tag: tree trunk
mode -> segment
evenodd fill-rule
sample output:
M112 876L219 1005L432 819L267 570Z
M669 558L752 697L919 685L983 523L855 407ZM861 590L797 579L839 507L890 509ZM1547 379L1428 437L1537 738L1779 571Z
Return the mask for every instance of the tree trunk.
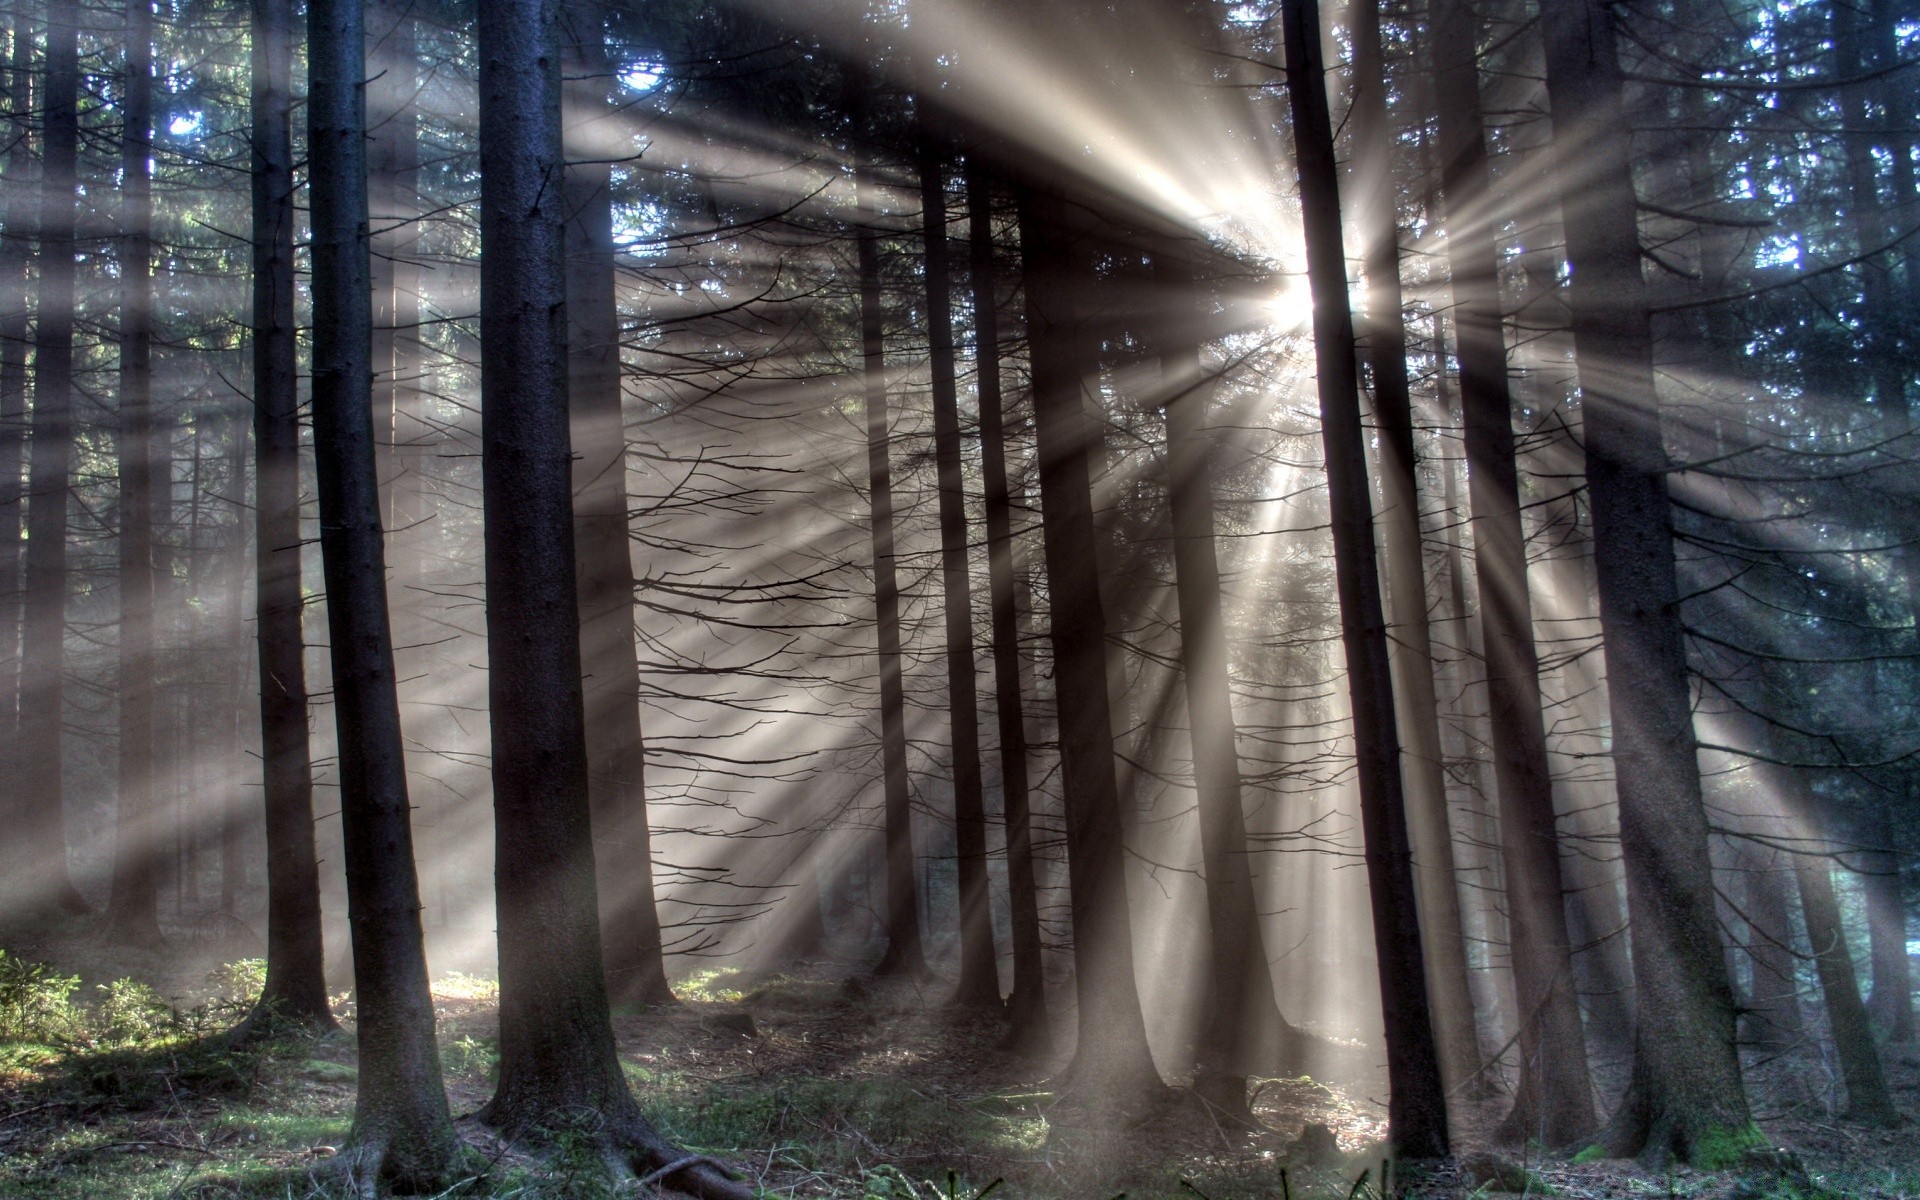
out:
M122 145L119 370L117 469L119 484L118 575L119 594L118 699L119 713L118 791L110 895L105 917L105 936L119 945L152 947L163 943L157 915L158 856L162 846L154 756L155 648L154 489L156 485L151 404L152 376L151 156L153 85L151 0L130 0L126 10Z
M244 413L234 409L223 422L227 433L225 486L234 511L234 522L221 560L223 573L220 644L228 655L224 678L214 685L223 691L216 701L217 747L213 763L219 809L219 911L231 918L238 918L240 893L245 886L248 869L244 835L247 830L244 704L250 666L245 628L245 574L251 509L246 502L247 431Z
M1365 446L1360 417L1354 334L1347 288L1336 165L1321 53L1321 26L1317 0L1287 0L1282 10L1290 102L1313 299L1315 357L1330 497L1343 644L1345 651L1389 1074L1389 1138L1404 1156L1442 1157L1449 1147L1447 1115L1426 986L1390 668L1366 475Z
M860 297L862 349L880 697L887 894L885 916L887 945L875 973L884 976L921 977L927 972L919 928L906 744L904 701L890 467L890 426L888 418L878 234L867 209L864 167L855 166L855 187L862 218L855 236Z
M21 673L22 594L24 470L26 460L29 257L33 225L28 114L33 110L31 25L22 14L9 25L9 56L1 96L12 115L0 189L0 771L16 779ZM21 865L0 857L0 869L11 873Z
M1474 17L1463 0L1437 0L1431 14L1442 182L1447 208L1449 271L1453 296L1482 641L1484 647L1519 1030L1520 1077L1512 1110L1500 1128L1504 1139L1566 1146L1592 1134L1596 1121L1571 957L1529 588L1507 361L1498 293L1498 254L1479 94Z
M1359 180L1365 253L1366 304L1363 342L1380 432L1384 534L1392 621L1390 651L1400 724L1405 736L1402 763L1428 985L1443 1079L1450 1094L1474 1080L1481 1061L1475 1034L1441 748L1420 512L1400 268L1399 232L1392 164L1395 142L1386 107L1386 78L1378 4L1363 2L1350 5L1354 47L1353 144L1376 168L1371 179Z
M1847 1091L1849 1118L1889 1128L1902 1122L1886 1083L1867 1010L1863 1003L1833 884L1829 845L1821 829L1817 803L1803 774L1790 768L1776 768L1787 813L1798 818L1812 844L1811 852L1791 855L1803 916L1829 1022L1829 1027Z
M1541 18L1569 264L1572 323L1582 399L1588 486L1610 701L1612 744L1627 887L1637 1024L1632 1078L1604 1141L1610 1153L1662 1160L1671 1154L1690 1159L1752 1135L1736 1049L1734 1000L1719 940L1681 624L1647 305L1640 261L1630 139L1610 7L1601 0L1574 0L1544 8Z
M1046 998L1033 849L1032 812L1023 694L1012 519L1015 497L1007 479L1005 418L1001 379L995 245L992 220L993 188L985 168L970 155L967 164L971 284L989 576L997 726L1006 839L1013 977L1008 1001L1008 1045L1035 1056L1045 1055L1052 1041Z
M481 0L477 18L482 237L481 314L485 567L500 976L500 1064L497 1090L479 1118L515 1137L571 1121L626 1163L657 1171L687 1157L660 1138L637 1109L616 1055L603 967L590 802L577 595L569 405L565 188L553 186L564 172L558 0ZM753 1194L701 1158L658 1181L698 1196L746 1200Z
M1870 947L1872 991L1870 1007L1873 1017L1882 1025L1890 1042L1901 1043L1914 1040L1915 1025L1907 914L1903 895L1901 858L1891 802L1876 807L1871 835L1876 849L1863 856Z
M1096 438L1085 410L1085 390L1096 363L1075 293L1083 285L1065 200L1028 184L1020 190L1020 228L1026 271L1026 296L1056 688L1063 700L1058 716L1078 1015L1077 1049L1063 1079L1065 1090L1082 1095L1088 1104L1126 1110L1155 1102L1164 1089L1149 1051L1135 977L1107 680L1105 615L1100 594L1088 453Z
M945 176L940 145L921 109L919 177L925 244L925 278L940 535L960 925L960 972L953 1003L966 1006L996 1006L1001 1000L990 916L986 852L986 828L978 729L978 708L962 447L956 390L951 305L951 262Z
M1207 908L1210 967L1194 1091L1236 1121L1250 1122L1245 1083L1249 1069L1301 1070L1289 1045L1278 1058L1262 1052L1261 1035L1273 1031L1294 1032L1279 1012L1252 883L1231 691L1231 678L1216 551L1211 441L1206 418L1215 383L1201 362L1199 329L1182 329L1204 306L1186 248L1167 240L1154 247L1155 284L1168 305L1160 357L1167 443L1167 484L1174 545L1176 595Z
M656 1006L676 1003L667 981L654 885L634 628L635 583L631 549L610 168L594 146L591 116L603 108L610 65L597 43L574 47L582 79L569 85L580 148L566 170L569 404L572 416L574 524L588 782L605 971L610 1002L617 1006Z
M342 825L357 1000L359 1078L350 1163L360 1177L428 1191L440 1187L455 1161L456 1147L441 1078L424 952L389 618L372 411L371 312L365 111L363 95L365 35L362 0L310 0L308 11L310 187L313 235L313 422L339 761Z
M304 650L300 514L299 426L290 69L293 23L291 0L251 0L252 300L256 548L255 631L258 650L262 765L267 855L267 974L261 998L244 1028L251 1029L284 1020L325 1029L333 1027L325 983L319 877L315 841Z
M40 262L35 344L32 432L29 452L18 766L15 783L23 810L20 825L18 869L7 872L24 899L10 911L84 913L89 907L70 881L62 767L68 511L74 434L72 410L79 70L77 8L57 3L48 5L46 83L39 226Z
M1748 929L1748 951L1751 985L1743 1041L1768 1053L1778 1053L1798 1044L1804 1033L1797 983L1797 959L1792 949L1793 933L1787 887L1787 870L1774 849L1753 845L1744 856L1745 912Z

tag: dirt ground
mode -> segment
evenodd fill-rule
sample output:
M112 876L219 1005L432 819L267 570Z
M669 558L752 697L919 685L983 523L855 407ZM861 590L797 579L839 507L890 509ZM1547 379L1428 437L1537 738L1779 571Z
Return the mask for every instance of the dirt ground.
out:
M1477 1134L1501 1115L1499 1095L1459 1107L1454 1124L1463 1159L1437 1164L1383 1164L1384 1078L1329 1085L1303 1078L1261 1081L1253 1104L1261 1129L1223 1127L1181 1087L1129 1128L1100 1127L1056 1100L1045 1081L1059 1065L1000 1050L998 1017L946 1010L939 989L870 985L843 966L819 965L759 980L720 970L685 980L680 1008L616 1017L621 1057L642 1103L678 1142L727 1159L772 1197L970 1198L989 1188L1009 1200L1135 1197L1379 1197L1385 1170L1393 1193L1433 1199L1491 1195L1498 1187L1571 1197L1687 1197L1715 1200L1851 1197L1920 1200L1920 1130L1873 1130L1831 1116L1838 1086L1816 1050L1752 1067L1756 1118L1780 1153L1754 1156L1741 1170L1712 1173L1511 1153L1489 1160ZM325 1165L347 1135L355 1078L351 1037L288 1045L210 1069L186 1050L61 1057L18 1047L0 1053L0 1197L152 1199L327 1195ZM454 976L436 986L449 1098L464 1135L496 1163L485 1195L590 1196L594 1186L560 1155L500 1145L469 1118L489 1097L496 1007L489 982ZM104 960L80 945L20 947L82 974L90 987L119 972L145 978L183 1005L203 1000L212 959L179 947L146 961ZM1895 1093L1910 1116L1920 1116L1920 1046L1888 1054ZM1325 1125L1336 1146L1316 1148L1306 1126Z

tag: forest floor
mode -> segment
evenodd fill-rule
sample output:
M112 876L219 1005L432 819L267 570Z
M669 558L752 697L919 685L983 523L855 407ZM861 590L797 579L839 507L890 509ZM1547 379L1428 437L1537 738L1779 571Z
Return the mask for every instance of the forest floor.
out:
M1056 1101L1044 1079L1051 1066L999 1050L999 1019L941 1008L939 990L863 983L840 966L754 979L724 970L682 981L680 1008L616 1017L622 1060L643 1106L678 1143L731 1161L769 1197L973 1200L991 1190L1004 1200L1112 1200L1117 1196L1218 1200L1381 1197L1384 1080L1374 1078L1343 1089L1304 1078L1263 1081L1256 1095L1257 1132L1224 1130L1182 1089L1150 1117L1122 1130L1090 1124ZM232 1020L248 975L177 950L129 957L73 944L31 947L75 977L94 1003L60 1047L0 1041L0 1196L53 1200L209 1200L335 1196L326 1165L349 1132L356 1075L351 1037L290 1039L240 1055L209 1037ZM1509 1153L1396 1169L1392 1192L1432 1200L1487 1196L1501 1187L1539 1195L1717 1200L1814 1200L1829 1197L1920 1200L1920 1155L1913 1132L1868 1129L1830 1118L1832 1083L1810 1057L1757 1068L1756 1105L1765 1137L1784 1150L1718 1173ZM443 1061L453 1113L464 1119L488 1099L494 1058L495 988L486 980L454 975L436 984ZM501 1149L467 1118L461 1131L494 1161L489 1177L445 1194L525 1198L605 1196L590 1156ZM1896 1093L1911 1116L1920 1116L1920 1053L1910 1048L1888 1055ZM1497 1096L1458 1113L1456 1142L1474 1148L1474 1128L1499 1116ZM5 1017L8 978L20 996L20 958L0 959L0 1017ZM1307 1124L1326 1125L1338 1146L1315 1152L1301 1136ZM151 982L155 990L110 983L122 971Z

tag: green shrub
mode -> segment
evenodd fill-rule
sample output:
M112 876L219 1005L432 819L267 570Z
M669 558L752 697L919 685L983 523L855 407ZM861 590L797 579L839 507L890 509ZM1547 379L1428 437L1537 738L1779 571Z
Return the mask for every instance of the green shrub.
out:
M91 1024L98 1040L107 1043L129 1044L147 1042L175 1030L180 1024L179 1014L147 984L128 978L123 978L99 987L103 995L94 1008Z
M59 974L43 964L29 963L0 949L0 1041L30 1042L48 1045L63 1045L83 1036L87 1024L85 1014L70 1001L80 982L78 977Z

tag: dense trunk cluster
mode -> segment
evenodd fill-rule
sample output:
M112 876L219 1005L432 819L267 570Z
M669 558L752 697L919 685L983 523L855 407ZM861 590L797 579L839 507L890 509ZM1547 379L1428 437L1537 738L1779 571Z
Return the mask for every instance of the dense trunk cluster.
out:
M616 1181L738 1199L754 1188L651 1125L620 1061L618 1017L675 1003L690 962L869 975L1045 1068L1065 1114L1144 1123L1190 1092L1227 1139L1255 1125L1260 1077L1385 1078L1386 1134L1398 1156L1437 1159L1470 1141L1726 1166L1755 1147L1754 1072L1830 1054L1852 1120L1901 1123L1882 1051L1914 1039L1917 449L1910 366L1920 337L1920 147L1906 10L1891 0L1771 5L1320 6L1313 0L774 6L481 0L477 8L322 0L201 5L131 0L117 17L16 0L0 30L0 941L64 929L137 950L264 916L265 990L234 1040L336 1028L328 991L350 988L360 1067L348 1170L363 1190L451 1187L471 1136L555 1146L586 1137ZM434 971L499 972L498 1090L456 1129L435 1044Z

